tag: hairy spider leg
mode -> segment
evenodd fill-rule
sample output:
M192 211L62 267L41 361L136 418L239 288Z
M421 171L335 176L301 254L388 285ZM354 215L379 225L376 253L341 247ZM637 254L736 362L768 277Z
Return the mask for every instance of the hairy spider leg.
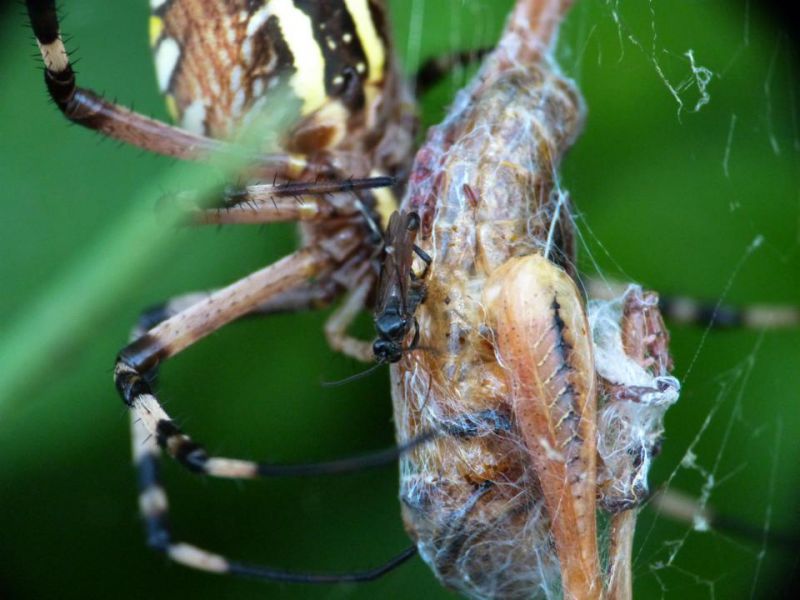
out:
M478 63L492 51L495 47L485 47L451 52L443 55L431 57L421 64L415 75L416 91L421 95L426 93L450 75L453 69L462 68Z
M233 561L218 554L185 542L174 540L169 521L168 497L161 481L159 465L162 449L158 437L151 434L144 420L140 419L136 412L131 412L132 444L133 461L138 474L139 507L149 546L165 554L170 559L187 567L219 574L228 574L274 581L300 583L317 583L360 582L373 580L393 570L416 553L416 546L411 546L376 568L345 573L317 573L291 572L271 567ZM417 446L441 436L468 438L490 433L508 432L512 428L508 416L491 411L482 411L474 414L463 415L439 431L426 433L403 445L380 452L331 462L303 465L269 465L262 474L295 476L336 474L385 464ZM157 308L142 317L142 324L169 313L169 308ZM175 307L207 295L202 293L183 296L167 303ZM485 481L476 494L475 502L489 490L494 483ZM460 517L462 521L466 514L453 514L454 531Z
M380 231L380 227L372 216L358 209L359 205L347 196L347 201L335 203L333 195L351 193L358 199L358 192L372 189L392 187L396 182L395 178L386 175L367 178L330 181L257 184L227 190L223 193L221 205L213 208L201 209L194 208L202 203L191 193L179 193L176 199L189 203L194 210L194 221L198 224L262 224L278 222L294 222L320 220L331 222L337 219L353 221L354 218L366 219L370 228Z
M382 450L340 459L314 463L278 464L264 461L252 462L252 470L262 477L280 477L334 475L384 466L392 463L405 452L440 435L464 435L476 430L465 425L462 431L455 432L449 429L438 432L432 431L426 432L404 444L394 446ZM283 312L292 312L318 307L324 303L328 303L338 295L332 288L315 282L279 295L260 305L240 318L262 317ZM204 291L183 294L146 310L140 316L131 334L131 338L134 342L144 336L151 329L197 304L208 299L216 291ZM151 386L157 375L158 366L143 375ZM479 415L476 419L489 421L489 417Z
M311 304L322 296L317 287L305 285L305 279L316 275L323 279L332 262L322 249L312 247L303 249L216 292L188 294L146 314L140 320L141 325L151 325L150 329L120 352L114 374L115 383L125 403L139 418L161 448L190 471L223 478L252 478L270 476L304 474L328 474L384 464L392 461L410 445L405 445L362 460L356 458L314 465L279 465L211 456L176 425L164 410L153 391L150 378L155 369L163 362L214 331L241 317L260 312L264 314ZM362 298L355 294L345 304L349 315ZM304 299L297 290L308 290L311 297ZM426 435L412 442L412 446L426 440ZM339 323L346 328L346 319L339 316ZM152 323L159 318L165 318L157 324ZM333 327L334 337L339 330Z
M360 582L373 580L389 572L413 556L417 549L412 545L380 566L370 569L345 573L315 573L291 572L271 567L235 561L191 544L173 539L168 517L168 499L160 480L159 463L161 448L146 426L145 422L132 413L131 420L134 460L138 472L139 502L140 512L145 524L148 546L164 553L172 560L191 568L219 574L229 574L280 582L319 584L347 582Z
M26 0L28 14L44 63L45 82L50 96L67 119L109 137L155 153L187 160L204 160L213 154L230 154L241 156L242 150L228 143L189 132L143 115L105 99L95 91L77 86L75 74L61 36L60 27L54 0ZM300 174L324 174L332 171L329 164L289 154L254 154L245 157L264 174L296 177Z
M202 448L180 431L163 409L145 376L161 363L222 326L250 312L271 298L304 283L311 277L326 275L332 267L331 257L320 248L308 246L212 294L149 330L146 334L123 349L118 357L114 375L115 383L126 405L140 417L151 435L155 435L159 445L183 465L193 470L223 477L237 477L256 476L250 463L211 460Z
M659 308L664 318L670 323L716 329L778 329L791 328L800 326L800 307L787 305L756 304L745 306L736 306L684 296L672 295L659 295ZM590 277L586 281L586 287L590 298L608 299L624 294L627 285L618 281Z
M284 221L323 221L334 224L338 218L355 225L360 220L366 219L375 228L380 229L371 216L360 211L357 204L351 203L336 207L325 197L316 197L311 194L328 194L357 191L390 186L395 182L393 177L375 177L365 179L309 183L297 182L288 184L248 186L233 195L237 203L231 207L199 211L196 220L202 224L260 224ZM360 257L361 261L353 261L353 270L343 269L354 274L355 284L349 283L350 292L345 300L327 320L324 329L327 342L332 349L362 362L370 362L374 359L371 343L349 336L347 330L367 304L368 297L376 282L376 274L370 267L371 261ZM315 307L326 305L339 295L336 291L342 286L330 281L332 296L325 301L316 303ZM309 306L303 298L298 298L299 305L290 308L299 309Z

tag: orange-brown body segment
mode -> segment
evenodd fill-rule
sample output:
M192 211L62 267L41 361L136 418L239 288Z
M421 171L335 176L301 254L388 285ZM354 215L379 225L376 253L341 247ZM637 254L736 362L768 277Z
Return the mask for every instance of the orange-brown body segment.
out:
M548 48L568 2L520 0L495 52L487 58L475 79L456 99L444 123L432 129L417 156L402 209L418 212L423 222L417 244L434 259L425 280L428 296L416 313L420 334L418 347L392 368L393 396L399 440L404 442L430 429L449 432L432 443L415 448L401 459L401 493L406 527L441 582L473 598L526 599L558 595L564 573L565 597L600 597L594 523L594 440L588 424L593 421L594 379L582 301L573 287L564 292L564 283L574 272L573 238L567 198L557 187L557 165L581 129L583 106L577 91L552 62ZM535 429L540 426L529 378L516 370L543 357L526 348L548 331L533 324L541 317L552 326L554 315L550 304L517 307L521 314L505 315L502 301L493 310L486 295L492 286L499 290L514 288L514 267L535 258L558 273L559 295L570 330L560 332L577 349L561 364L569 364L573 374L557 378L576 387L569 404L580 417L572 424L566 411L552 413L550 424L553 452L574 458L593 475L577 480L578 462L542 478L538 472L545 457ZM567 535L580 550L576 558L568 557L556 537ZM556 389L547 388L549 402L565 399ZM553 371L554 362L540 366L542 381ZM589 590L594 596L579 595L577 590ZM516 340L509 328L520 327Z
M498 355L510 379L511 400L518 427L528 449L542 489L560 562L564 589L570 591L573 598L599 598L601 591L596 536L595 496L596 446L596 390L591 338L583 302L573 280L562 270L539 254L510 260L494 272L484 291L485 306L494 330Z

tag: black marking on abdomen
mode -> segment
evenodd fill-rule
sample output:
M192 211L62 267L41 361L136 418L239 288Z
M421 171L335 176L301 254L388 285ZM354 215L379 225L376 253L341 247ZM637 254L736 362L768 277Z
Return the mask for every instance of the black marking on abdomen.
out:
M370 66L353 20L343 0L329 0L323 3L316 0L295 0L295 6L309 16L314 25L313 30L315 40L324 58L325 72L325 89L328 96L341 99L347 108L352 111L363 109L364 103L363 81L367 78ZM363 73L358 73L357 65L363 64ZM344 40L345 35L350 36L351 41L346 44Z
M572 370L572 366L570 360L570 354L573 346L567 341L564 333L567 329L566 324L560 315L561 306L558 302L556 297L554 297L550 307L553 312L553 323L557 338L555 346L559 353L563 363L568 369Z
M297 69L294 56L286 42L277 16L273 15L251 36L253 46L252 57L252 65L268 65L274 63L274 69L265 75L268 82L276 78L281 84L285 84L288 79ZM272 85L266 85L265 90L270 89Z

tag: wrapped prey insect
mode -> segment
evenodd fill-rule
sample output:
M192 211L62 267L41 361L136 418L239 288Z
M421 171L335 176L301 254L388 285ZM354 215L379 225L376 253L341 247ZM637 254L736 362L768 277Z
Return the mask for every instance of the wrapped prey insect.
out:
M527 599L535 597L581 599L630 597L629 557L635 514L614 520L610 542L611 564L601 567L596 517L598 493L602 509L619 512L633 508L645 498L647 469L658 444L664 410L677 399L678 383L668 375L667 337L653 295L634 288L614 304L595 305L591 314L577 282L569 200L558 185L557 166L581 129L585 109L575 85L561 74L550 53L559 25L572 2L565 0L518 0L495 51L486 58L474 80L457 97L444 122L431 130L417 155L401 210L419 214L418 248L432 259L424 274L425 302L416 305L414 340L391 369L395 419L401 444L431 430L447 433L404 454L400 463L401 499L405 524L421 555L444 584L472 598ZM647 416L617 408L619 403L648 409Z

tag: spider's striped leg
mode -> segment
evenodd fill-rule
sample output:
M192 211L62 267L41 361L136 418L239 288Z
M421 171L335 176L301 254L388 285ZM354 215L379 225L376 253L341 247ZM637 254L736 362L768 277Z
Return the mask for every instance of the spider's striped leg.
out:
M323 260L312 250L305 249L220 291L186 294L145 312L134 331L137 339L120 353L115 370L115 381L124 401L154 438L157 444L192 472L226 478L246 478L332 474L347 472L389 464L409 449L426 442L437 434L433 432L424 433L402 445L374 453L320 463L285 465L209 456L202 447L179 429L166 413L153 392L151 382L160 363L184 349L207 334L240 317L315 307L318 302L329 302L339 294L340 288L324 276ZM320 268L321 281L313 283L303 282L313 268Z
M418 69L415 76L416 90L419 95L424 94L446 78L454 68L462 68L479 62L495 48L491 47L456 51L427 59Z
M324 331L329 345L332 349L362 362L373 362L375 358L372 348L372 342L365 342L347 334L348 329L358 315L366 307L367 298L375 282L375 275L368 273L331 316L325 324Z
M160 481L159 470L160 447L143 420L139 420L136 414L131 414L134 462L139 474L139 507L145 525L148 545L157 550L163 552L172 560L189 567L213 573L237 575L280 582L313 583L358 582L373 580L397 567L416 553L416 546L411 546L379 567L366 570L347 573L311 573L289 572L270 567L232 561L220 555L187 543L174 540L169 525L167 495Z
M665 320L671 323L718 329L746 328L751 329L779 329L800 327L800 307L793 306L756 304L738 307L681 296L659 296L659 308ZM623 295L628 285L618 282L590 278L586 286L590 298L611 299Z
M800 545L800 535L794 532L779 531L771 530L766 537L762 526L755 526L739 518L719 514L706 502L676 489L662 488L654 492L648 500L647 506L661 517L665 517L681 524L690 525L697 530L720 531L756 545L765 544L780 549L795 552Z
M767 305L752 305L737 307L700 301L688 297L676 296L662 296L659 301L659 307L664 317L670 322L719 329L745 328L754 329L780 329L800 326L800 308L791 306Z
M166 554L170 559L189 567L221 574L226 573L283 582L322 583L367 581L375 579L395 568L415 554L415 545L394 557L381 566L364 571L338 574L299 573L287 572L274 568L236 562L188 543L174 541L169 524L167 496L160 479L159 468L161 449L156 439L135 413L131 413L133 461L138 472L139 505L146 531L148 545ZM472 437L489 431L506 432L510 430L511 424L507 416L498 414L494 411L484 411L474 414L464 415L447 423L445 434L460 437ZM493 485L487 481L474 497L475 502ZM457 534L459 514L454 514L453 519L453 532Z
M196 221L201 224L259 224L292 221L331 221L338 218L363 218L379 237L380 229L356 194L366 190L392 187L396 182L395 178L386 175L367 178L309 182L295 181L290 183L249 185L242 188L225 191L223 198L223 207L196 211ZM182 197L191 196L184 193Z
M242 151L229 144L185 131L132 111L115 103L106 100L94 91L76 86L75 74L62 38L54 0L26 0L28 14L45 65L45 82L50 96L65 116L71 121L107 136L152 152L183 159L198 160L216 153L230 153L241 155ZM287 176L301 172L312 173L327 173L332 168L328 164L294 156L279 154L256 155L243 157L266 173Z
M318 281L297 286L266 301L245 314L242 318L260 316L265 316L285 312L295 312L320 308L327 306L340 294L340 286L330 279L323 279ZM131 341L134 342L160 323L175 316L194 305L211 297L217 290L193 292L174 297L165 302L148 308L141 314L131 335Z
M134 411L160 446L190 470L225 477L254 477L259 475L257 463L212 458L177 427L166 413L154 394L147 377L160 363L228 323L252 311L266 302L304 284L312 277L325 278L332 267L332 257L318 247L308 247L209 295L154 327L141 337L123 349L118 358L114 374L115 382L124 402Z

